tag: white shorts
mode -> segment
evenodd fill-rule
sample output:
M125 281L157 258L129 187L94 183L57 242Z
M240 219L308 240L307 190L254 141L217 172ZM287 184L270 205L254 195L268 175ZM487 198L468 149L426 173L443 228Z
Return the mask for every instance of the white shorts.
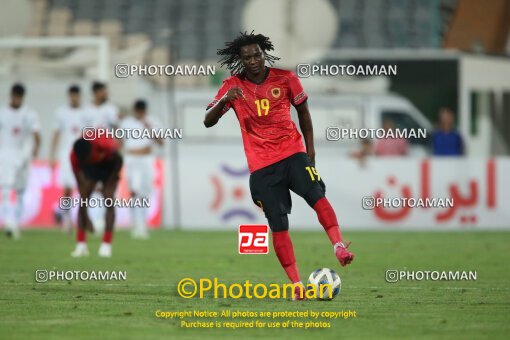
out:
M29 169L29 161L17 162L7 161L4 159L1 169L0 174L0 187L11 189L20 190L25 190L27 185Z
M69 155L65 156L61 156L59 160L60 167L59 169L58 178L58 182L61 187L66 188L75 188L76 186L76 180L73 172Z
M153 155L126 155L124 158L124 166L126 173L128 186L131 192L135 193L140 196L148 197L152 194L153 188L155 159Z

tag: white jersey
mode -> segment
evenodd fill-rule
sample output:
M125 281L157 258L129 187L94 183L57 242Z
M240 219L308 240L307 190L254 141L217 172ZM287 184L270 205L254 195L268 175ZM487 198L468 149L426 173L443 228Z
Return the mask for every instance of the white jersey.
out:
M55 115L55 122L54 129L60 133L58 152L59 158L68 158L74 142L82 136L82 130L85 125L84 118L84 110L82 107L74 108L68 105L64 105L56 110Z
M144 117L145 121L140 120L132 116L128 116L121 121L119 128L127 130L141 130L149 128L157 129L161 128L159 122L155 119L149 116ZM153 139L146 137L142 138L123 138L123 146L126 151L141 149L150 146L154 145L155 141Z
M96 127L109 128L118 124L119 116L119 112L118 108L114 105L109 103L104 103L98 106L94 104L88 105L85 109L84 119L85 127Z
M27 161L31 155L30 148L32 144L33 133L40 131L40 125L38 115L35 111L25 106L15 109L9 105L0 109L0 152L4 161L6 162L10 160L10 155L14 155L19 161Z

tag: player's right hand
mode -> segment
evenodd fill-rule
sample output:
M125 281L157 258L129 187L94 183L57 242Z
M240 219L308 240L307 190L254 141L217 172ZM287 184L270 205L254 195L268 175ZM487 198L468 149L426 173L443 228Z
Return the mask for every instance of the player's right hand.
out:
M237 87L233 87L228 90L228 91L222 98L221 100L225 103L227 103L236 99L240 98L244 98L241 88Z

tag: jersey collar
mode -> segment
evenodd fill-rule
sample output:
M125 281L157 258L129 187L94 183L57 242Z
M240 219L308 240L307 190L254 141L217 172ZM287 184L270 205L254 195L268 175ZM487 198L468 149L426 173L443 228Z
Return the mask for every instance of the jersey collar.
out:
M260 83L257 83L252 81L247 78L246 73L244 74L242 78L246 81L252 84L257 85L261 85L266 81L270 74L271 70L271 68L269 67L265 67L266 72L265 76Z

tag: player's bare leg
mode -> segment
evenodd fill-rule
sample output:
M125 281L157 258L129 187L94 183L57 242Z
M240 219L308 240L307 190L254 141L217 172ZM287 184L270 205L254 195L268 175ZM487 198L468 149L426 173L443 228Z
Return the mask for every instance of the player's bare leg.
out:
M131 233L132 238L137 239L144 239L142 240L148 239L149 236L147 230L147 226L146 222L147 216L147 207L133 207L131 210L133 223ZM144 197L132 191L131 197L135 199L143 199Z
M334 248L335 254L342 266L345 266L351 263L354 258L354 254L348 251L347 249L350 243L345 243L343 242L335 212L326 197L323 197L316 202L313 206L313 208L316 212L320 223L325 230Z
M100 257L111 257L112 253L111 245L113 234L114 225L115 219L115 206L110 206L106 208L105 219L105 229L101 245L98 252ZM102 194L105 200L108 199L114 199L114 195L117 188L119 178L116 172L115 175L110 178L105 182L102 190Z
M63 209L61 210L62 216L62 220L61 224L62 226L62 230L65 232L70 233L72 229L71 226L71 213L70 209ZM72 191L72 189L68 187L65 187L63 193L64 197L71 197Z
M77 236L77 244L75 249L70 255L74 257L78 257L89 256L88 248L86 242L86 231L92 229L93 232L93 227L91 222L88 216L86 204L80 204L78 211ZM80 194L80 199L84 200L89 199L96 185L96 181L90 180L83 177L85 176L79 176L81 177L78 181L78 187Z
M12 239L14 235L13 230L13 206L10 199L11 195L11 189L6 187L1 187L1 205L2 203L1 211L4 222L4 225L6 236Z
M2 213L5 225L5 229L7 237L11 238L16 240L20 238L21 234L19 225L22 213L22 206L24 190L20 189L16 189L15 201L12 204L11 200L11 194L12 190L8 188L4 188L1 190L2 198Z
M78 212L78 226L77 231L81 230L84 232L88 231L92 233L94 232L93 224L90 219L88 213L88 208L84 205L80 205ZM81 188L79 188L80 198L90 199L96 185L96 182L91 180L84 180Z
M18 188L16 191L14 206L12 225L13 237L15 239L19 239L21 235L20 234L20 223L23 211L23 201L25 190L26 189L22 189Z
M13 204L11 201L11 197L12 189L6 187L1 188L2 216L4 221L6 236L13 239L17 240L21 237L19 226L19 222L21 218L22 208L22 201L24 190L16 189L15 200Z

